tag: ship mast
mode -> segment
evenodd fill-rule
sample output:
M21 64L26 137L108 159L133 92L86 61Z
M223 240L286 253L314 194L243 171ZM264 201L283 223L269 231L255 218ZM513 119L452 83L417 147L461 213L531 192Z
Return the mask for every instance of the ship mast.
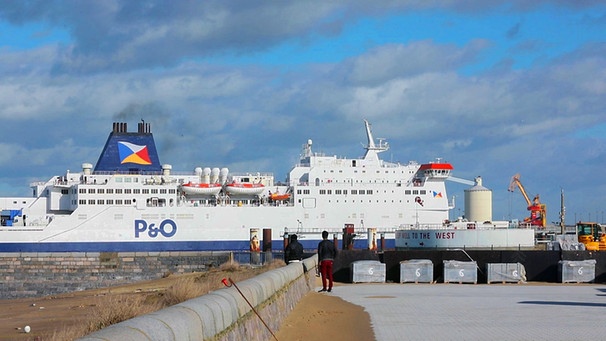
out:
M374 161L379 161L378 153L383 152L389 149L388 143L381 138L378 139L378 145L376 145L371 131L370 124L367 120L364 120L367 136L368 142L366 148L366 153L363 160Z

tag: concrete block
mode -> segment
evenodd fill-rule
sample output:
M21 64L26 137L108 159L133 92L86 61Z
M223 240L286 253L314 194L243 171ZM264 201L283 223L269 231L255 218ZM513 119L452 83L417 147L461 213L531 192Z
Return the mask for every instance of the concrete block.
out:
M378 261L372 260L361 260L351 263L351 283L360 283L375 282L384 283L386 276L386 271L385 264Z

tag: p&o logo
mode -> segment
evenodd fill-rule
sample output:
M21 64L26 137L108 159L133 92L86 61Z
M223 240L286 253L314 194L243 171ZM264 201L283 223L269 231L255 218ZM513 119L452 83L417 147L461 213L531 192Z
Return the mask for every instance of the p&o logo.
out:
M146 232L150 238L156 238L160 234L165 237L169 238L175 235L177 231L177 225L173 220L169 219L164 219L157 227L155 223L148 224L145 220L135 220L134 225L135 234L135 238L139 238L139 235Z

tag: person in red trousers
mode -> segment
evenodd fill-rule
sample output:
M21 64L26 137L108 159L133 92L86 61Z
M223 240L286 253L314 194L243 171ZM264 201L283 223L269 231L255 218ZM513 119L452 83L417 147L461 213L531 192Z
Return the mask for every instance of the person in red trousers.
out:
M322 241L318 245L318 259L320 268L320 272L322 277L322 282L323 288L318 292L331 292L333 285L333 264L335 257L336 259L337 252L336 248L333 242L328 240L328 232L323 230L322 235Z

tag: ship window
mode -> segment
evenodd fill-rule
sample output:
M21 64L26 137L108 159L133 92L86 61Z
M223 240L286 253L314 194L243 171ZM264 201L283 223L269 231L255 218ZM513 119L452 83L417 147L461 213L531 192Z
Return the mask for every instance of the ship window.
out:
M327 190L327 194L331 195L332 194L332 190Z
M304 194L310 194L310 190L304 190Z
M142 193L145 194L149 194L149 189L142 189Z
M423 195L426 194L426 190L421 190L420 193L421 194Z
M160 189L160 194L166 194L167 192L167 190L165 189Z
M97 204L100 205L104 205L105 203L103 199L99 199L98 201L97 199Z
M61 193L65 195L69 194L69 191L67 189L63 189L62 188Z
M141 190L139 189L133 189L133 194L140 194Z
M116 205L122 205L123 204L123 200L119 199L116 200Z
M107 189L106 193L109 194L113 194L114 190L110 188L111 189Z
M120 183L124 182L123 181L123 178L119 177L116 177L115 180L115 182Z
M89 190L88 188L88 193L90 194L94 194L95 193L95 189L94 188L90 188Z
M319 194L322 195L326 194L326 190L323 189L319 191Z
M89 206L90 205L94 205L95 204L95 200L92 200L92 199L88 201Z
M301 189L297 190L297 194L299 194L299 195L303 192L300 190Z
M359 194L364 195L365 194L365 190L359 190Z
M343 194L346 195L347 195L348 191L347 190L343 190Z
M419 191L417 190L413 190L413 195L418 195L419 193Z
M125 199L124 202L125 205L131 205L132 203L133 202L129 199Z
M124 194L131 194L131 189L124 189Z
M99 194L104 194L105 190L104 192L104 189L98 189L97 192Z
M356 195L357 194L357 190L351 190L351 194Z
M408 195L412 194L411 193L411 190L405 190L405 194Z
M158 194L158 189L152 189L151 192L151 194Z
M79 191L80 194L85 194L86 193L86 189L82 188L80 188Z
M132 179L128 177L124 179L124 182L128 183L132 182Z
M335 194L339 194L338 195L342 194L342 190L335 190Z
M108 205L113 205L114 203L113 199L108 199L107 202Z
M367 190L367 194L373 194L373 190Z
M117 194L122 194L122 189L116 189L115 192Z
M175 194L176 192L176 190L174 189L169 189L169 194Z
M86 200L81 199L80 201L79 199L79 204L81 205L85 205L86 204Z

